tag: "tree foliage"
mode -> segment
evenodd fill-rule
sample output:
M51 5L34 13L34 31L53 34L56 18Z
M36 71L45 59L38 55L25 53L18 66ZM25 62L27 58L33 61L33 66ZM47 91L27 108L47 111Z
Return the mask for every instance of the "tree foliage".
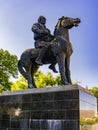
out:
M57 76L55 79L50 72L49 72L45 74L40 71L38 71L35 75L34 77L35 81L35 82L38 87L38 88L42 87L40 88L48 86L59 85L60 83L60 76Z
M57 77L53 77L51 73L49 72L45 74L40 71L37 71L34 76L36 86L39 88L44 88L42 87L57 85L61 85L60 79L61 81L61 79L59 75ZM15 83L14 82L11 88L11 90L16 90L27 89L28 87L28 85L26 79L21 76Z
M10 90L11 85L10 78L12 77L16 78L18 74L17 68L17 64L18 60L17 56L15 55L10 54L6 49L5 51L2 49L0 49L0 88L3 89L7 90L8 88Z
M43 88L48 86L49 87L55 86L62 85L61 80L61 79L60 75L58 75L55 77L53 77L53 76L50 72L46 73L45 74L40 71L37 71L34 76L35 83L38 88ZM14 82L11 88L11 90L18 90L27 89L28 87L28 85L26 79L21 76L15 83ZM74 84L76 83L72 81L72 84Z
M94 94L94 95L98 100L98 87L93 87L90 89Z
M20 76L20 77L17 81L13 82L11 86L11 90L21 90L29 88L28 87L28 85L26 79L22 76Z

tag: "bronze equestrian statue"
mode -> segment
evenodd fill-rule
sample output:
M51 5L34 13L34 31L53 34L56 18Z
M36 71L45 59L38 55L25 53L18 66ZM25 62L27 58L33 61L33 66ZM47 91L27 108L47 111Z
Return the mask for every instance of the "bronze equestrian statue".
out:
M65 85L71 84L70 69L70 57L73 51L71 41L70 43L69 34L69 29L70 29L75 26L76 27L78 26L80 22L81 22L79 18L71 18L62 16L58 21L55 27L54 34L54 38L51 42L50 40L50 44L41 61L43 65L44 64L54 64L58 63L59 70L61 78L61 82ZM36 60L39 54L40 50L40 48L33 48L25 50L23 53L22 53L19 61L18 62L18 69L21 74L27 79L29 88L36 88L36 85L34 79L34 74L38 69L40 66L37 62L36 64Z

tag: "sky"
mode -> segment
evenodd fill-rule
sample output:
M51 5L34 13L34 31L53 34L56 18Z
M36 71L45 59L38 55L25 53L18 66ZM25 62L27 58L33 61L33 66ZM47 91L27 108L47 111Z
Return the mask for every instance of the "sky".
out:
M34 23L37 22L38 17L41 15L46 16L47 20L46 26L50 29L52 34L53 34L54 29L57 22L60 17L65 16L76 18L78 18L77 17L81 19L81 23L80 24L77 28L73 28L69 30L70 36L70 40L73 46L74 51L71 57L71 65L70 63L71 77L73 81L74 81L83 87L88 87L88 88L96 86L98 87L98 35L98 14L97 16L98 8L98 0L0 0L0 49L8 50L11 54L17 55L19 60L19 58L21 54L25 49L32 48L34 47L33 32L32 34L31 28ZM40 68L41 69L43 73L49 72L53 72L49 70L47 65L45 65ZM57 75L53 73L54 77L55 76ZM58 69L58 67L56 64L56 68Z

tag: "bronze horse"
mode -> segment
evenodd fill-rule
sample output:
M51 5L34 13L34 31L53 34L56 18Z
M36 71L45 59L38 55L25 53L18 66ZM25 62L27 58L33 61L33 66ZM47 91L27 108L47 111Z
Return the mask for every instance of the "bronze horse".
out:
M81 22L79 18L71 18L62 16L58 21L55 27L54 34L54 39L50 42L50 46L44 57L42 61L44 65L45 64L54 64L58 63L60 75L61 76L61 80L64 85L71 84L70 71L70 57L73 51L71 42L70 41L69 36L69 32L68 30L75 26L75 27L79 25L80 21ZM21 55L20 60L18 62L18 69L21 74L25 77L28 82L29 89L30 88L36 88L36 87L34 79L34 74L38 69L40 67L35 61L38 55L39 51L39 49L32 48L34 49L28 49L24 51Z

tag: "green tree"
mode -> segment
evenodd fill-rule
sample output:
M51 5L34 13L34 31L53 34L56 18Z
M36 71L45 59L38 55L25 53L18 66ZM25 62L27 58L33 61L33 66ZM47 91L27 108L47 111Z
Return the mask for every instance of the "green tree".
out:
M43 87L57 85L61 85L60 79L61 79L59 75L57 77L53 77L51 73L49 72L45 74L40 71L37 71L34 76L35 83L38 88L42 88ZM13 83L11 87L11 90L16 90L27 89L28 87L28 85L26 79L21 76L18 80Z
M34 77L35 81L36 84L38 88L42 87L40 88L48 86L52 86L56 84L56 80L55 79L50 72L49 72L45 74L40 71L38 71L35 75Z
M0 89L9 90L11 89L11 85L10 78L12 77L16 78L18 74L17 68L17 64L18 60L17 56L15 55L10 54L6 49L5 51L2 49L0 49Z
M58 75L55 77L54 78L50 72L49 72L45 74L40 71L37 71L34 76L35 83L38 88L42 88L47 86L51 86L49 87L56 85L56 86L61 85L62 85L61 80L61 79L60 75ZM27 89L28 87L28 85L26 79L21 76L15 83L13 83L11 90L16 90ZM72 84L75 84L75 82L72 82Z
M22 76L20 76L20 77L17 81L13 82L11 86L11 90L21 90L29 88L28 87L28 85L26 79Z
M98 99L98 87L92 87L90 90L93 92L94 96Z

